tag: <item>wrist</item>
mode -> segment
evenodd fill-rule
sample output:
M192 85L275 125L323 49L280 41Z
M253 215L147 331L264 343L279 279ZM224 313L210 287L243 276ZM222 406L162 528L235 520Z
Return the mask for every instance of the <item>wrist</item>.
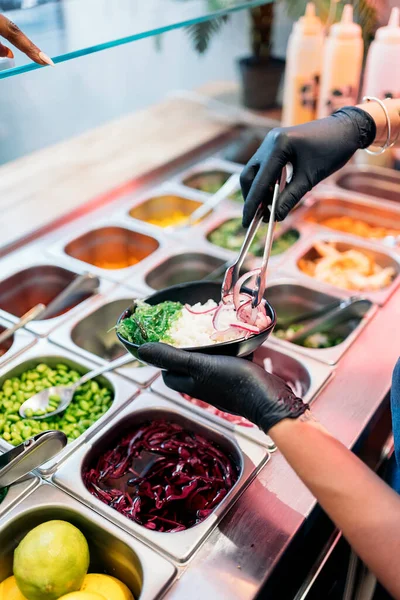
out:
M376 134L374 140L370 143L373 144L380 145L386 141L388 132L387 127L386 117L383 112L382 107L376 102L366 102L361 104L357 107L370 116L374 121L376 128ZM391 134L389 142L391 144L396 141L399 136L400 128L400 104L398 100L386 99L383 102L388 112L391 125Z
M330 435L327 431L316 418L310 410L308 410L296 419L287 418L280 421L271 427L268 434L274 442L278 445L287 439L300 432L306 431L309 428L317 429Z
M257 424L262 431L269 435L272 428L283 421L295 421L302 417L307 413L310 412L308 404L305 404L301 398L294 396L288 388L275 400L272 406L264 405L259 406L261 415L254 415L252 421Z
M335 112L332 116L347 118L353 127L357 137L356 143L359 149L365 149L373 143L377 135L377 128L375 120L369 111L365 110L363 104L362 108L353 106L345 107Z

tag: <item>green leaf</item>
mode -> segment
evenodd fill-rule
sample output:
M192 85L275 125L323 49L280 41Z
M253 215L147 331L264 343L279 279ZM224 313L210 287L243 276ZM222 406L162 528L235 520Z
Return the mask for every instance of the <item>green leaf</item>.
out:
M208 48L212 38L228 20L228 16L226 14L225 16L202 22L196 23L187 27L186 29L192 45L195 50L200 54L204 54Z

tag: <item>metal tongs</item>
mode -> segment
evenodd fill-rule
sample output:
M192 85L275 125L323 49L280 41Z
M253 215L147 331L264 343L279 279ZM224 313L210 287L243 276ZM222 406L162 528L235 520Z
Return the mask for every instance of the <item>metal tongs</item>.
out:
M12 449L0 455L0 488L7 487L19 480L31 471L39 467L44 463L48 461L65 447L67 443L67 437L62 431L49 430L38 434L34 436Z
M263 219L264 213L264 207L260 205L248 229L237 259L226 271L222 287L222 302L227 295L233 293L233 289L238 280L240 271L255 236ZM270 215L266 240L260 273L258 274L255 285L252 291L252 307L255 308L261 303L265 292L266 284L266 276L267 268L271 252L275 227L275 219L276 205L280 190L280 183L276 182L274 189L272 203L269 207ZM282 174L281 182L284 179Z

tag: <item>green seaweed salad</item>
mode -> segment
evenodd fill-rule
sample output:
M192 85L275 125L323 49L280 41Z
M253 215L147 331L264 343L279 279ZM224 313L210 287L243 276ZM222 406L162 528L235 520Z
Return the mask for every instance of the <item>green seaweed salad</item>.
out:
M130 316L120 322L117 326L117 332L125 339L134 344L141 345L147 342L157 342L162 341L167 343L172 341L168 334L170 327L180 316L183 308L182 304L178 302L166 301L153 306L137 299L135 306L135 310Z

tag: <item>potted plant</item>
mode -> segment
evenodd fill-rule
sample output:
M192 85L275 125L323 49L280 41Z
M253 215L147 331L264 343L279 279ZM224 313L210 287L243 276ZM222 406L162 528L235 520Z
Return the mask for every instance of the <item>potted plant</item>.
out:
M242 85L242 96L244 105L249 109L260 110L268 109L275 105L278 90L285 64L284 60L271 57L270 53L271 47L271 38L274 10L274 4L270 3L250 9L251 27L250 31L252 55L241 58L238 62Z
M251 26L250 31L252 52L250 56L244 57L238 60L241 79L243 104L248 108L256 110L265 110L275 105L277 93L284 67L284 61L271 57L271 36L274 14L274 2L249 9ZM367 47L372 38L378 22L378 11L384 3L383 0L353 0L355 18L362 26L365 45ZM187 28L192 43L197 52L202 53L206 52L212 38L228 20L230 16L225 16L194 24ZM339 0L314 0L319 14L327 24L334 21L336 17L340 17L342 7L345 1ZM284 0L289 16L296 19L304 14L307 0ZM213 5L213 9L218 8L218 0L209 0Z

